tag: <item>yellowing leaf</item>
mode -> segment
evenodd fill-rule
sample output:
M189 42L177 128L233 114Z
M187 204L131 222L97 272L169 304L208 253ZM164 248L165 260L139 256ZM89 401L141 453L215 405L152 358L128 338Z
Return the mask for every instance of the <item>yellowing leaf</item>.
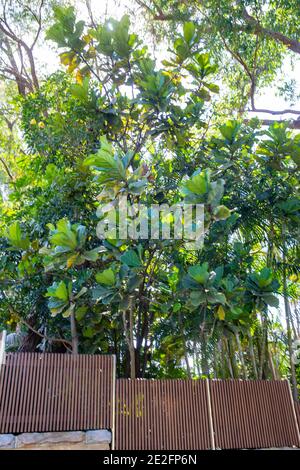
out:
M31 244L32 249L36 251L39 249L39 240L34 240Z
M75 56L71 61L68 66L68 72L71 73L74 71L78 64L77 65L77 60Z
M67 259L67 268L71 268L75 263L78 257L78 253L77 253L73 255Z
M79 69L76 74L76 82L80 84L81 86L83 83L83 77Z
M60 55L60 61L63 65L68 66L69 66L74 58L75 54L74 52L66 52L61 54Z
M219 221L220 220L225 220L231 215L231 211L226 206L222 205L215 207L214 213L215 219Z
M222 305L219 305L218 309L217 310L217 316L219 320L224 321L225 319L225 311Z
M91 35L89 34L87 34L82 37L82 38L86 44L89 44L92 40L93 39Z

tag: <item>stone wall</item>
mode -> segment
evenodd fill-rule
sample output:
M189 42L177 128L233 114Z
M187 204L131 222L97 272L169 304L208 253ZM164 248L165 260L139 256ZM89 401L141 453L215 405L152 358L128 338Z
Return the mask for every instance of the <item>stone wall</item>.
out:
M9 434L0 434L0 450L9 450L13 449L18 450L109 450L111 442L111 432L107 430L94 430L92 431L50 432L44 433L25 433L17 435Z

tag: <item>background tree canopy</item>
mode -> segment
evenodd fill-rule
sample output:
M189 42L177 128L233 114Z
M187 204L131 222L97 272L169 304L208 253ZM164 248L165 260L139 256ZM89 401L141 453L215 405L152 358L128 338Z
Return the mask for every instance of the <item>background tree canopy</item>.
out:
M10 331L13 346L21 350L116 354L118 376L145 377L290 378L296 399L300 373L293 341L300 337L299 188L300 142L295 78L279 84L278 90L291 104L286 110L257 108L256 97L273 84L288 60L296 64L299 51L299 2L265 1L137 1L122 7L126 14L116 20L108 15L99 20L91 2L61 2L1 1L0 24L1 123L0 146L0 327ZM175 204L181 202L204 204L205 235L202 249L189 250L184 240L97 238L96 225L109 216L121 195L133 204ZM59 58L60 64L48 73L42 50Z

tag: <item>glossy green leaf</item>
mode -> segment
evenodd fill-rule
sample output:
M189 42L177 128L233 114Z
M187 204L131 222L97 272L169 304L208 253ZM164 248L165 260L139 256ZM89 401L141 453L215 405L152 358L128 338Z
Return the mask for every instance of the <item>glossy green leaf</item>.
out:
M122 262L122 263L126 264L128 267L137 268L142 266L142 263L139 257L135 251L133 250L127 250L120 258Z
M116 280L114 272L111 268L110 268L96 274L96 279L99 284L102 284L108 286L112 286L115 284Z
M209 277L208 267L208 263L206 262L201 265L199 265L191 266L188 270L188 274L196 281L201 284L205 284Z

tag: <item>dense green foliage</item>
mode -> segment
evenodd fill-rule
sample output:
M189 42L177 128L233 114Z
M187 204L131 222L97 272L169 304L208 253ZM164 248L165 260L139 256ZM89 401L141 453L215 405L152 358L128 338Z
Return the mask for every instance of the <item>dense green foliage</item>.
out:
M7 99L18 119L18 130L10 129L1 120L2 178L8 188L0 202L0 325L13 331L18 327L34 336L33 342L24 344L27 349L117 354L118 375L146 377L215 377L276 378L290 376L295 366L290 362L292 338L297 336L297 302L299 298L299 250L298 241L300 206L299 190L300 134L288 129L288 123L275 123L268 128L260 128L257 120L245 122L228 116L212 126L207 110L212 97L218 103L219 89L215 82L224 73L215 56L204 51L198 23L183 21L183 26L170 43L170 50L161 63L155 61L147 47L131 30L129 16L91 26L77 19L73 7L55 7L53 21L46 36L59 50L62 69L44 79L36 89L27 94L7 93ZM132 203L155 204L187 202L205 204L205 240L202 249L190 250L185 240L118 239L99 240L96 233L97 223L109 216L121 195Z
M279 96L283 96L290 106L295 104L299 98L298 84L295 76L288 76L287 71L289 63L296 64L297 58L300 53L299 27L300 6L298 0L239 0L235 1L227 0L192 0L188 2L175 0L136 0L136 4L140 6L147 17L146 25L154 32L157 38L167 35L174 38L174 33L178 28L178 24L182 24L187 21L194 21L199 38L199 45L211 54L220 66L220 75L224 88L224 96L216 103L217 111L223 115L232 112L240 114L247 110L257 110L257 99L262 88L271 84L276 89ZM276 112L266 104L260 111ZM299 109L294 113L299 116Z

